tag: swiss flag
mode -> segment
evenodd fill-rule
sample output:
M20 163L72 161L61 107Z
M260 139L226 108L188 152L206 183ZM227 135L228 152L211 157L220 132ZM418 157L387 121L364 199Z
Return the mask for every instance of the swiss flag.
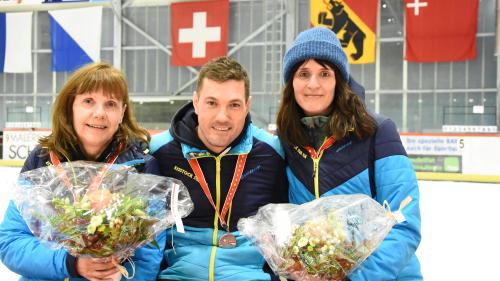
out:
M437 62L470 60L476 58L476 39L478 8L478 0L405 0L406 34L406 60L416 62Z
M202 65L212 58L222 56L227 54L228 36L229 8L229 0L215 0L211 1L191 2L179 2L171 4L171 23L172 45L172 64L179 66L198 66Z

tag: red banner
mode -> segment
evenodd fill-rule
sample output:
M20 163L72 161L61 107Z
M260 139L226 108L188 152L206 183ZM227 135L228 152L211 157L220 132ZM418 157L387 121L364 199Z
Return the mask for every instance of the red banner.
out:
M229 0L212 0L214 1L191 2L180 2L171 4L171 23L172 45L172 64L179 66L198 66L202 65L212 58L225 55L227 54L228 36L229 8Z
M476 58L476 39L478 8L478 0L405 0L406 32L406 60L416 62L437 62L470 60Z

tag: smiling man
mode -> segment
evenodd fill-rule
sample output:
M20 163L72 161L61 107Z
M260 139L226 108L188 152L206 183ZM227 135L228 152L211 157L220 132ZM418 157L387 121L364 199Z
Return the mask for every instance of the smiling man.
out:
M194 211L183 221L185 225L185 233L179 233L175 227L166 231L167 242L164 254L164 265L158 277L159 280L278 280L273 274L256 248L244 237L239 235L236 228L238 220L255 214L260 207L269 203L287 202L287 186L282 149L277 138L251 124L250 115L249 81L247 73L239 63L227 57L221 57L211 61L202 67L197 82L197 89L193 95L193 101L181 108L174 116L170 130L153 137L150 148L159 162L162 175L182 180L188 189L195 206Z

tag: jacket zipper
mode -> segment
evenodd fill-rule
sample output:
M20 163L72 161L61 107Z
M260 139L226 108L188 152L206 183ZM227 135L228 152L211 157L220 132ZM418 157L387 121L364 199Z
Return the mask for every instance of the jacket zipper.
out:
M214 221L214 228L212 246L209 269L209 281L214 281L214 277L215 259L218 241L218 225L219 221L218 212L215 212ZM222 156L214 157L216 162L216 207L218 211L220 208L220 175L221 167L220 163Z
M319 197L319 163L321 156L322 153L321 153L318 158L312 158L314 167L313 168L314 181L315 197L317 200Z
M333 137L328 137L330 138L326 138L321 146L318 150L319 151L314 150L314 148L310 147L306 147L307 152L308 151L313 162L313 173L314 185L315 199L318 199L320 197L319 190L319 163L323 154L323 152L331 146L332 146L335 141Z

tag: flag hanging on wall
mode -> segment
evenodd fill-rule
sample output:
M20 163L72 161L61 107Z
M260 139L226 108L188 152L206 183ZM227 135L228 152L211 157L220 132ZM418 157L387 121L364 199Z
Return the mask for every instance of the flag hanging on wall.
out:
M470 60L476 58L476 39L478 8L478 0L405 0L406 38L406 60L414 62L437 62Z
M336 33L349 59L350 63L358 64L365 63L373 63L375 60L375 53L376 27L378 0L366 0L362 1L356 0L310 0L310 16L311 26L324 26L329 28Z
M32 12L24 12L22 13L0 13L0 72L17 73L32 72Z
M171 3L171 18L172 50L172 64L179 66L198 66L202 65L212 58L225 55L227 54L228 36L229 8L229 0L213 0L215 1L185 2Z
M89 8L54 10L49 12L50 18L52 57L52 71L73 71L85 64L100 61L101 35L102 13L102 7L87 7Z

